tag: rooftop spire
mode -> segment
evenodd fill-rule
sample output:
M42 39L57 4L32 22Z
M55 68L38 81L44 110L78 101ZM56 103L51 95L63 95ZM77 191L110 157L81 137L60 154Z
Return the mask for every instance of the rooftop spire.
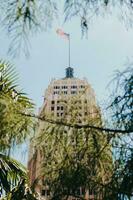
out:
M74 75L74 71L73 68L69 67L67 67L66 70L66 78L73 78L74 77L73 73Z

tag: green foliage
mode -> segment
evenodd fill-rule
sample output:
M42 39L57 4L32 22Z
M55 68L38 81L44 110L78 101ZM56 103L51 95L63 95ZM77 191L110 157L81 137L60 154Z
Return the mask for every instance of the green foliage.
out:
M111 147L108 140L108 135L103 132L98 130L94 130L90 128L84 128L78 129L73 127L69 127L62 125L51 124L44 122L40 122L38 131L33 141L35 144L35 148L37 152L40 152L42 163L40 170L40 176L44 178L43 182L45 186L48 185L53 193L52 199L61 199L71 195L76 197L77 196L76 192L80 187L85 188L92 188L97 192L105 185L109 182L111 176L113 163L112 164L112 160ZM80 109L82 96L75 95L75 97L67 101L66 111L64 116L59 119L58 120L72 124L79 123L81 124L88 123L91 125L100 126L102 125L101 120L101 116L99 108L95 105L94 101L87 104L84 103L84 106L88 106L90 108L91 103L91 109L93 113L88 114L82 122L83 118L81 115L81 111ZM63 104L65 109L65 101L61 101ZM88 108L85 109L88 110Z
M114 157L115 161L114 165L114 169L111 181L107 187L107 192L105 198L110 200L113 199L117 199L124 200L125 198L130 199L133 195L133 185L132 181L133 175L133 135L133 102L133 70L131 65L129 68L122 72L118 72L114 80L113 81L113 86L117 89L115 89L113 94L111 97L112 102L110 107L113 113L112 119L114 127L118 127L129 131L131 132L128 134L122 134L120 133L116 135L115 136L112 142L112 144L114 148Z
M8 193L6 197L1 200L23 200L21 199L26 200L36 200L36 198L34 194L33 194L31 190L27 185L27 181L28 180L24 179L22 180L18 183L17 187L16 187Z
M16 79L17 77L13 67L8 63L1 61L0 64L0 128L0 139L1 137L0 144L0 151L6 151L10 149L13 145L20 144L24 141L31 132L31 129L33 125L33 120L30 118L22 115L22 113L32 113L33 111L33 104L31 100L24 94L17 89L16 83Z
M0 153L0 184L1 192L3 193L5 191L7 193L11 191L16 185L19 181L27 177L26 172L26 170L23 165L22 165L18 162L16 160L9 158L11 157L5 156L6 155Z
M112 108L114 113L113 118L114 122L115 122L117 127L123 128L127 130L133 131L133 111L132 113L133 107L133 68L131 67L122 72L118 72L114 81L115 81L116 87L115 94L115 98L114 98L112 103L111 104L111 108Z
M29 52L28 53L29 41L29 37L34 34L44 29L46 30L49 27L51 27L52 22L56 15L57 10L56 5L56 1L54 0L44 0L46 1L40 0L7 0L3 2L1 2L0 7L1 14L2 24L8 33L12 41L9 48L9 53L13 56L18 56L21 50L28 56Z
M121 200L127 199L129 200L132 198L133 194L133 157L131 153L130 155L128 151L128 154L124 155L127 156L124 158L120 157L119 156L115 162L115 166L113 172L113 176L112 174L111 180L106 186L106 192L104 196L104 199L113 200L111 199L116 200L116 199ZM124 154L125 154L124 150L123 153Z
M9 63L0 60L0 195L4 196L6 200L12 199L16 200L25 198L26 199L36 199L27 197L30 196L34 196L31 194L25 194L24 191L28 182L27 172L24 166L20 163L13 159L9 158L10 153L10 149L14 146L18 144L22 144L28 137L31 134L33 126L33 120L25 115L23 114L29 113L33 113L34 106L31 100L23 93L18 89L17 84L17 75L15 71L13 66ZM5 155L8 154L8 156Z
M65 21L71 19L76 16L77 17L80 19L81 25L82 34L84 35L85 34L86 35L90 26L92 21L97 20L98 17L102 17L106 18L110 15L114 15L112 14L119 16L120 21L124 22L127 27L132 27L133 23L133 17L132 19L133 9L133 4L132 0L88 0L89 1L83 0L75 0L77 1L71 0L65 0L65 10L64 8L65 16Z
M30 200L36 200L35 196L29 187L28 188L29 183L26 169L22 164L6 155L0 153L0 197L2 197L2 200L23 200L21 199Z

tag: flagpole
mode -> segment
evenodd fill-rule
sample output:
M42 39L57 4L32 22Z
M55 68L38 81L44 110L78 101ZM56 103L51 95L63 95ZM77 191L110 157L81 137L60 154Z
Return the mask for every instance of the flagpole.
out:
M65 37L64 38L68 40L68 64L70 68L70 63L71 65L70 60L70 34L68 33L66 33L60 29L57 29L56 32L58 34L61 36Z

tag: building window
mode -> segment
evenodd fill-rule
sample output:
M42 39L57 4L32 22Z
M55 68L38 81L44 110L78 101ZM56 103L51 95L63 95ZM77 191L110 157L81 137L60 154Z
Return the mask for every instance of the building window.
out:
M57 110L60 110L60 106L57 106Z
M71 91L71 94L76 94L78 92L74 91Z
M83 95L83 91L79 91L80 95L82 93Z
M61 106L61 110L63 110L63 106Z
M69 87L65 86L62 86L62 89L67 89Z
M57 117L61 116L60 115L60 113L57 113Z
M65 89L69 88L65 85L60 88Z
M54 86L54 89L60 89L60 86Z
M51 111L54 111L54 107L51 107Z
M63 113L60 113L61 116L63 116Z
M51 104L54 104L55 103L54 99L52 102L51 100Z
M88 113L86 111L85 113L86 117Z
M53 95L54 94L59 94L59 91L54 91Z
M81 85L80 88L85 88L85 86L83 85Z
M85 100L84 103L87 103L87 100Z
M71 88L76 89L78 87L76 85L72 85Z
M54 86L54 89L60 89L60 86Z

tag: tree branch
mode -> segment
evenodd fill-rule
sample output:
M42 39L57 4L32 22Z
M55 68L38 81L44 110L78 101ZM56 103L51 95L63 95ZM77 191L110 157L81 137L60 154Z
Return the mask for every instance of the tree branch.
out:
M131 133L133 132L132 128L131 130L127 130L115 129L107 128L99 127L87 124L83 125L79 124L74 124L66 123L62 121L60 121L44 118L46 117L41 117L37 115L33 114L19 113L20 114L25 116L30 117L36 118L42 121L48 122L48 123L60 125L69 127L74 128L80 129L83 128L89 128L97 130L102 131L113 133Z

